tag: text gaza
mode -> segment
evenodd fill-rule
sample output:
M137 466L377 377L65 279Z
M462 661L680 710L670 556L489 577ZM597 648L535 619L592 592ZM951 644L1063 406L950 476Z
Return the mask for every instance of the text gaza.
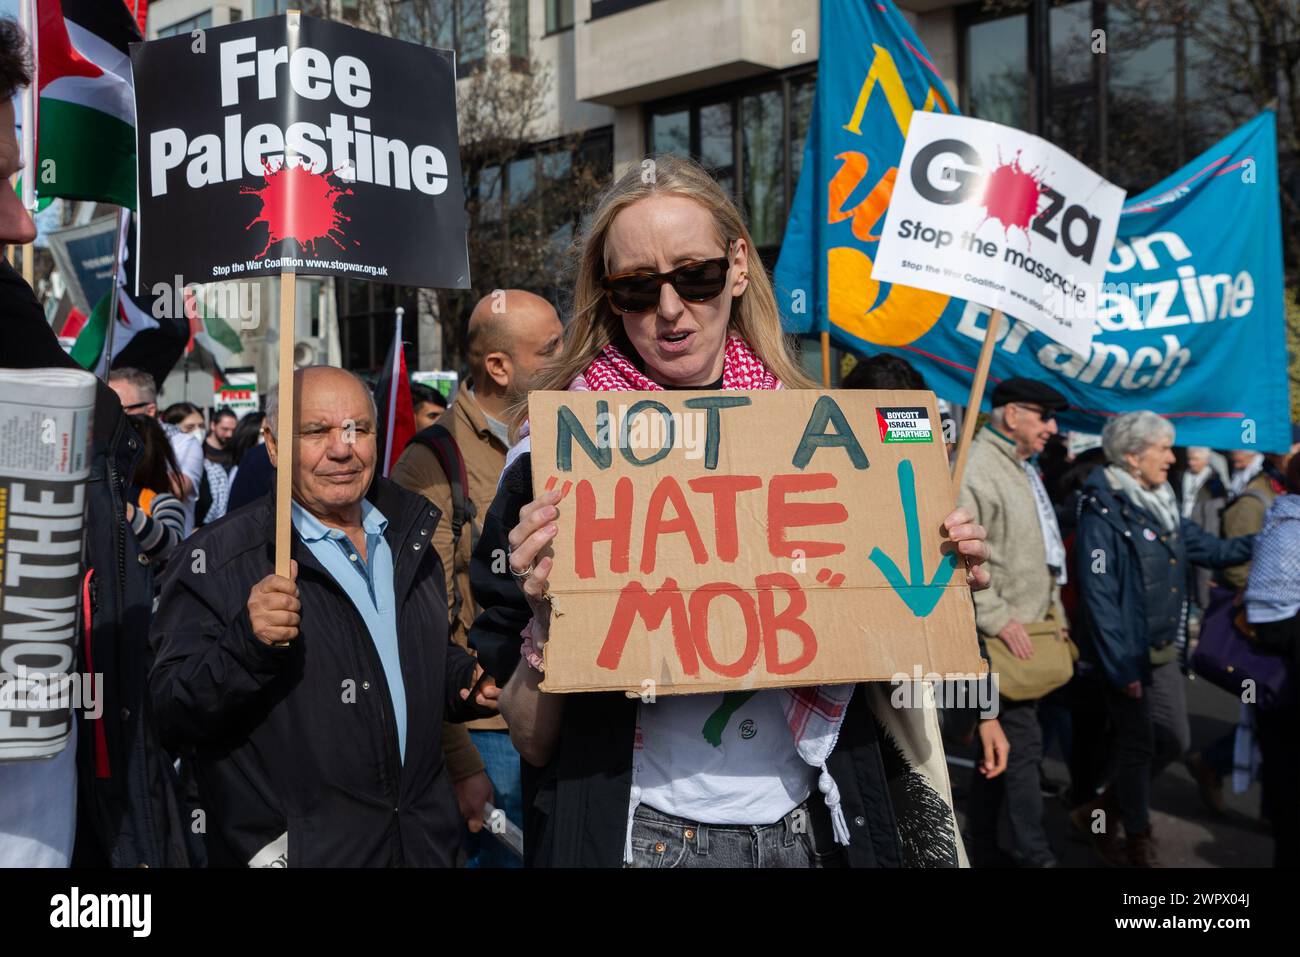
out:
M150 192L153 197L168 193L170 173L185 164L185 181L191 189L260 175L293 154L316 175L328 169L350 182L368 183L435 196L447 191L449 170L444 152L432 145L409 146L403 141L371 133L369 117L331 112L326 128L308 121L294 122L284 129L273 123L260 123L243 132L243 115L237 112L224 116L222 134L205 133L190 139L179 126L155 131L149 137ZM308 100L323 101L331 97L352 111L366 108L372 101L370 70L363 60L346 54L333 61L320 49L303 46L290 55L287 46L258 50L252 37L219 44L221 108L238 107L242 93L255 83L258 100L277 99L284 73L292 94Z
M983 161L978 151L970 144L954 138L945 138L930 143L918 151L911 168L911 182L917 193L926 200L944 207L982 198L988 183ZM1034 214L1031 225L1031 230L1054 243L1059 242L1068 254L1087 263L1092 263L1102 221L1082 205L1074 203L1047 183L1040 183L1038 188L1047 206ZM954 164L948 159L956 156L963 165ZM1075 228L1082 226L1082 234Z
M667 474L652 488L639 541L638 572L646 577L655 572L660 537L678 534L684 536L694 564L735 563L740 555L738 512L752 513L754 497L764 505L768 552L774 559L821 558L845 553L844 542L790 538L790 530L816 526L833 527L845 523L849 516L844 503L797 501L790 496L836 490L839 481L832 472L804 472L818 449L840 448L855 469L869 468L868 458L835 400L823 395L813 408L791 462L795 472L766 477L720 472L681 482ZM683 592L674 578L667 577L651 592L638 580L629 581L620 591L596 665L616 671L638 617L648 633L658 630L667 618L675 651L685 676L699 676L701 665L721 677L739 677L751 671L762 652L767 674L795 675L817 657L817 635L803 616L808 602L799 579L786 571L756 575L752 589L721 580ZM581 580L597 578L596 544L608 543L608 559L602 571L625 575L632 569L634 482L624 475L615 482L612 503L600 503L591 480L581 478L573 486L574 569ZM633 405L623 417L617 446L626 462L642 467L660 460L675 447L675 415L661 403L645 399ZM603 471L614 463L607 401L597 402L595 427L588 433L570 408L558 409L556 459L560 472L571 471L575 444ZM720 598L736 605L743 623L745 646L734 662L720 661L709 639L710 607ZM751 404L744 396L711 396L685 400L685 407L707 413L704 468L718 471L722 410ZM651 454L641 458L627 437L640 413L663 417L665 442ZM795 636L798 651L783 658L778 637L782 632ZM712 526L712 554L701 528ZM783 607L778 608L778 593L784 593Z

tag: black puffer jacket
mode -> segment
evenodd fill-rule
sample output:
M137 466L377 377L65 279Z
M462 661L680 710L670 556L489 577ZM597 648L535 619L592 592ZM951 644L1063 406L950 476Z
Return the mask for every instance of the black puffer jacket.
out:
M149 681L159 725L167 743L195 750L195 770L206 819L209 858L213 865L242 866L287 833L288 866L451 866L459 843L460 819L440 748L442 722L479 716L458 694L471 684L475 660L448 639L444 577L436 552L427 545L440 515L423 497L377 478L368 497L389 521L384 535L393 553L399 649L407 706L405 764L400 759L395 717L381 661L364 622L350 599L295 533L291 553L298 563L302 618L299 637L284 649L268 647L253 636L246 604L251 587L273 571L274 503L272 494L200 530L188 540L163 575L163 590L150 635L158 657Z

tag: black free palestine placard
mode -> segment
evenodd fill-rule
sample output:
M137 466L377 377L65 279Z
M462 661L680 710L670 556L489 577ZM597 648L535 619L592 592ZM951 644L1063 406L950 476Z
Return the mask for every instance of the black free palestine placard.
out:
M138 288L145 292L155 283L196 283L273 275L285 270L428 287L469 287L464 200L457 136L454 55L312 17L287 15L248 21L131 46L137 114L139 267Z

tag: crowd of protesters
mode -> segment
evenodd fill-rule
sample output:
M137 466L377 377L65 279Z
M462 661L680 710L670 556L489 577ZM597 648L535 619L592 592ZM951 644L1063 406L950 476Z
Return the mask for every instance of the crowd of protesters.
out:
M158 409L159 383L140 369L114 368L98 383L86 517L85 610L78 637L79 668L102 674L103 714L82 718L63 760L0 765L0 863L57 866L497 866L514 863L496 838L506 824L522 829L524 866L734 867L945 866L979 865L1056 866L1060 856L1044 829L1043 757L1054 742L1068 754L1072 819L1108 864L1147 867L1157 862L1150 783L1171 762L1185 761L1210 809L1221 811L1223 779L1259 768L1279 866L1296 864L1300 834L1300 767L1294 676L1300 608L1300 457L1190 449L1176 475L1175 427L1150 411L1114 416L1094 449L1068 451L1054 421L1067 400L1046 383L1014 378L997 384L944 533L964 562L982 648L994 667L997 706L969 729L976 754L966 835L961 834L935 705L899 708L879 681L733 695L729 719L771 731L712 743L700 734L724 694L670 696L651 703L620 693L549 695L540 691L551 616L548 545L568 520L559 492L532 488L526 400L529 389L623 391L813 388L782 330L773 288L740 211L714 179L693 162L664 155L649 178L638 165L604 190L584 219L568 316L529 291L505 290L482 299L468 322L468 376L449 407L436 391L412 387L419 429L388 479L379 474L378 415L371 387L350 370L309 366L294 373L292 544L287 575L275 567L278 395L246 417L180 402ZM1194 642L1225 612L1232 632L1279 666L1269 701L1245 701L1232 739L1192 746L1185 695ZM9 328L6 366L72 368L30 287L0 263L0 309ZM883 355L859 362L844 388L925 388L903 360ZM22 243L33 227L11 191L0 191L0 239ZM0 49L6 94L28 81L18 53Z

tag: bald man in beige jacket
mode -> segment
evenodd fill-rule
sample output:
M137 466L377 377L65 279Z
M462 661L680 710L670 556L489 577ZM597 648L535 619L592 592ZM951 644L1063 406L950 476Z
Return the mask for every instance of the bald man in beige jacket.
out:
M471 592L469 570L472 547L494 494L510 443L509 422L513 408L526 399L530 382L560 352L563 330L556 311L544 298L522 290L495 290L476 303L466 332L470 377L436 423L449 431L465 464L471 516L457 542L453 542L452 522L453 500L451 483L433 450L418 442L411 442L396 463L390 478L404 487L424 495L443 512L431 542L442 560L449 599L459 594L460 610L451 625L453 638L463 646L478 611ZM519 769L503 718L498 717L444 726L443 748L462 813L472 833L483 827L483 804L500 791L518 792ZM472 739L477 739L488 752L487 768Z

